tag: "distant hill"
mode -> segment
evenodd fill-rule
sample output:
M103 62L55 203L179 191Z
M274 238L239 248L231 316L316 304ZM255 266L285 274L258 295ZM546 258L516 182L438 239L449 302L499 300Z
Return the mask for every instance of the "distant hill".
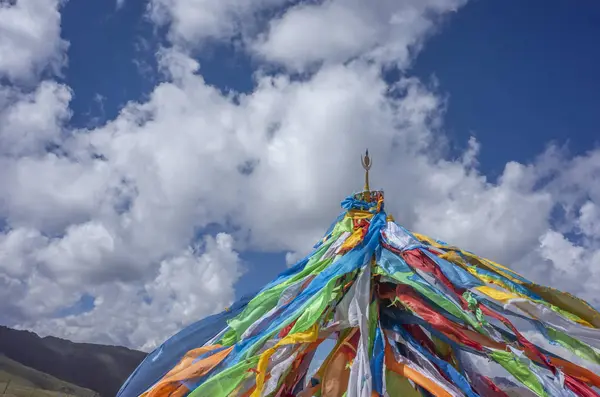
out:
M122 347L83 343L76 343L66 340L53 337L47 337L41 338L33 332L14 330L0 325L0 353L9 359L22 365L80 387L90 389L98 393L103 397L111 397L115 396L121 385L145 357L146 353ZM28 372L23 372L25 380L35 385L39 378L27 378L35 374Z
M0 354L0 395L5 395L19 397L57 397L61 396L88 397L92 397L99 396L97 392L74 385L56 378L52 376L23 365Z

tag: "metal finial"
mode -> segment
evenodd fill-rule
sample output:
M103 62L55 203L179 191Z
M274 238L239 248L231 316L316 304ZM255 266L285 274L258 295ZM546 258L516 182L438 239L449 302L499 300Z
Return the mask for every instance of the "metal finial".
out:
M365 170L365 184L364 189L365 193L370 191L369 184L369 171L372 165L372 164L371 160L369 156L368 149L367 149L364 158L361 154L361 161L362 165Z

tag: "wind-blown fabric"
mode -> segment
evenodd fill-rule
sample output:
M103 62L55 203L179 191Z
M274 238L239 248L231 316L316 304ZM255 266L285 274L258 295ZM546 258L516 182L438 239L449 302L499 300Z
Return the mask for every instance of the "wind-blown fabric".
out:
M156 397L169 396L216 397L220 396L281 397L463 396L598 396L600 377L594 372L600 365L600 314L587 303L567 293L535 284L506 267L451 245L408 230L397 224L384 212L383 192L362 192L342 201L343 211L311 254L284 272L255 295L242 299L224 312L193 324L168 340L144 360L119 391L118 397ZM317 359L319 346L326 338L338 341L312 374L310 362ZM552 354L527 338L532 335L555 347Z

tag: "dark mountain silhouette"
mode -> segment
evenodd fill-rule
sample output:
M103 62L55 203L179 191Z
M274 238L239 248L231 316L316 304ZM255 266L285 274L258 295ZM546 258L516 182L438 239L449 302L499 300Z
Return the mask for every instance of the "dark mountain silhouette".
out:
M72 384L98 392L103 397L111 397L115 396L121 385L145 357L146 353L122 347L83 343L76 343L54 337L40 337L34 332L15 330L0 325L0 353L12 360Z

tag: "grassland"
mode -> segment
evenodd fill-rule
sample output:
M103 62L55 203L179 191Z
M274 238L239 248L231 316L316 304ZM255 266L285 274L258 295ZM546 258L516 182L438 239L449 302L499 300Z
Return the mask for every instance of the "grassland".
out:
M7 397L94 397L99 395L91 390L80 387L56 378L52 376L23 365L0 354L0 396Z

